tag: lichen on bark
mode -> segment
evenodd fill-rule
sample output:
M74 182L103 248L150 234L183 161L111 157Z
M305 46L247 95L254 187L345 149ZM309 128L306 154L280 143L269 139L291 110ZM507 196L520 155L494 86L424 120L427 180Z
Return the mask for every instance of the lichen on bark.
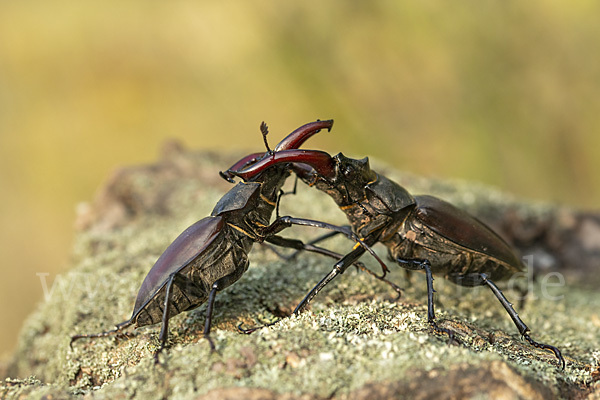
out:
M428 193L444 197L485 220L532 259L537 279L528 281L530 295L518 312L532 330L532 338L561 348L569 366L562 372L552 353L533 348L523 341L495 297L486 288L464 289L436 278L436 309L440 325L456 332L461 344L448 344L448 338L432 332L426 320L426 289L422 274L405 275L401 268L393 268L389 278L405 289L399 300L389 286L359 271L349 270L319 294L308 311L246 336L238 333L236 325L253 326L289 314L310 288L330 270L332 261L306 253L291 261L284 261L267 248L256 244L251 254L251 267L240 281L218 295L212 333L218 352L212 353L202 334L205 306L171 319L169 348L161 357L161 363L155 366L152 356L157 347L158 326L143 328L123 336L78 341L69 347L72 334L103 331L129 317L139 285L158 256L183 229L208 214L216 202L231 186L217 175L237 157L202 152L192 153L170 143L160 161L152 165L124 168L116 172L91 204L81 207L71 270L48 283L54 290L25 324L16 353L4 369L3 398L41 397L68 398L84 395L101 398L304 398L475 397L542 398L598 395L600 375L600 295L597 290L600 262L600 219L598 215L545 204L526 203L489 188L463 182L447 182L421 178L380 166L379 170L416 193ZM345 224L343 215L327 197L300 184L297 195L283 197L281 213ZM295 227L284 234L308 240L319 232ZM339 252L349 251L353 245L339 237L326 245ZM566 278L564 287L546 278L550 271ZM507 297L516 304L517 291L506 290ZM363 256L370 268L377 270L377 264Z

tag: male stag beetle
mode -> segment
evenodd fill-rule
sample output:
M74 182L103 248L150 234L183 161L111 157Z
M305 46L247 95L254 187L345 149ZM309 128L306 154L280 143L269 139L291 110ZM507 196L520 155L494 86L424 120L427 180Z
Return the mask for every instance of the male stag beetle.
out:
M370 169L368 158L358 160L349 158L340 153L332 158L327 152L291 149L279 152L250 166L228 172L247 180L251 179L265 169L281 163L293 163L292 168L298 177L308 184L328 194L346 215L353 230L366 246L356 248L336 263L332 271L319 282L303 300L293 313L299 313L324 286L344 271L363 254L366 248L378 242L386 246L390 257L404 268L411 270L425 270L428 294L428 321L435 330L453 336L452 332L437 325L435 319L433 296L433 274L438 274L458 285L467 286L488 285L510 316L520 333L532 346L552 351L564 370L565 362L559 348L534 341L529 335L529 329L493 281L506 280L513 274L522 271L524 266L505 241L481 221L450 204L433 196L413 196L398 184ZM273 224L286 224L285 216Z
M131 318L117 325L115 329L95 334L80 334L72 336L71 342L81 338L101 337L120 332L132 325L136 328L163 322L159 336L160 346L155 359L165 346L168 335L168 319L182 312L191 310L208 301L203 334L214 351L215 347L209 336L213 309L216 294L237 281L248 268L248 254L254 242L268 241L277 245L316 252L332 257L341 258L339 254L294 240L273 235L284 227L280 224L268 230L270 220L277 203L283 183L290 174L290 165L279 164L254 175L252 180L239 183L220 199L209 217L204 218L187 228L165 251L158 259L145 278L138 293ZM308 123L293 132L276 145L275 152L297 149L310 137L323 129L331 129L333 120ZM267 144L267 152L251 154L232 166L233 170L259 162L273 154ZM352 238L356 237L349 229L324 224L326 228L345 234ZM266 144L267 127L263 122L261 129ZM305 221L288 218L294 223L306 225ZM227 180L233 177L222 174Z

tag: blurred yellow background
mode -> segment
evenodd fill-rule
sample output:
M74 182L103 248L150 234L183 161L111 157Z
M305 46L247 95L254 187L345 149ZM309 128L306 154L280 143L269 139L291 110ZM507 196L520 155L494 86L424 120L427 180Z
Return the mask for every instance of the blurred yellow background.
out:
M92 199L95 191L116 167L153 161L164 139L178 138L191 148L262 150L258 126L263 119L270 125L273 143L296 127L317 118L335 118L334 132L315 138L312 147L359 157L369 155L422 175L463 178L485 182L525 197L597 209L600 196L600 26L598 1L553 1L411 2L307 1L301 2L175 1L83 2L61 1L0 2L0 252L2 264L0 354L15 347L18 328L43 295L38 273L49 273L48 283L67 268L76 203Z

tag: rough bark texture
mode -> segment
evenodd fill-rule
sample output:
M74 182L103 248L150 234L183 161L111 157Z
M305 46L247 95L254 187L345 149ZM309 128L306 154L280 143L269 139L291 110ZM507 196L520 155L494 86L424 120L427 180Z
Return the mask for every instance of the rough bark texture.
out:
M520 202L492 189L467 183L426 180L381 167L380 171L415 193L429 193L443 197L488 222L532 260L537 279L524 283L532 291L518 310L536 340L560 347L568 363L565 371L560 370L552 353L533 348L520 338L511 320L487 288L461 288L437 278L436 310L441 326L454 330L461 344L448 345L448 338L432 332L426 320L426 287L421 273L408 277L396 266L389 277L406 290L398 301L390 287L361 272L349 271L321 292L307 312L246 336L238 333L235 327L242 322L250 326L288 314L308 290L331 269L331 260L306 254L285 262L265 247L256 245L251 254L251 267L238 283L218 295L212 335L218 350L213 354L202 336L205 306L171 319L169 349L154 366L152 355L158 346L158 326L141 329L124 336L77 341L70 349L70 335L102 331L129 317L139 285L158 256L178 234L195 221L209 214L216 202L231 186L217 175L237 157L187 152L174 143L166 146L163 158L155 164L118 170L92 203L80 209L72 271L49 280L49 296L25 324L16 353L0 370L6 378L0 390L1 398L73 398L83 394L90 398L308 399L319 398L359 399L408 398L600 398L600 272L600 215L578 212L566 208ZM344 218L329 198L300 184L297 195L282 198L282 213L345 224ZM327 246L340 252L348 251L353 245L341 238L327 242ZM285 236L307 239L320 233L306 229L292 229ZM559 275L547 275L553 270L566 278L565 286L556 286ZM517 291L505 290L506 296L517 305ZM379 267L368 258L362 258L374 271Z

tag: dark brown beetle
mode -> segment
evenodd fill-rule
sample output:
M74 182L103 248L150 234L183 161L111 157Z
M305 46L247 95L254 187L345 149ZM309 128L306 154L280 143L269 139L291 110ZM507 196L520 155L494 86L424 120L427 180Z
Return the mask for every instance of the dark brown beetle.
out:
M276 206L283 183L290 174L290 165L278 164L257 174L250 180L239 183L220 199L209 217L204 218L188 228L166 249L146 276L139 290L131 318L117 325L115 329L95 334L80 334L72 336L72 342L80 338L103 337L119 332L133 325L137 328L162 322L160 337L160 348L156 355L164 348L168 335L168 319L180 313L197 308L208 300L204 333L214 351L214 345L209 337L213 307L216 294L237 281L248 268L248 254L255 242L268 241L277 245L317 252L331 257L342 258L339 254L294 240L283 238L273 234L283 229L281 223L272 229L268 229L269 223ZM281 141L275 149L275 153L296 148L322 129L330 129L334 121L314 121L297 129ZM251 154L233 165L231 169L239 169L256 163L274 154L267 146L267 152ZM324 224L326 228L355 237L349 229ZM261 129L266 144L267 127L263 122ZM223 173L224 178L231 180L233 176ZM300 224L307 224L302 220L296 220Z
M370 247L378 242L387 246L390 257L404 268L412 270L425 270L428 292L428 320L435 330L453 335L451 331L438 327L435 321L433 294L433 274L438 274L459 285L466 286L488 285L512 319L520 333L532 346L553 351L564 370L565 362L559 349L551 345L535 342L529 335L530 330L493 281L504 280L525 268L506 242L482 222L450 204L432 196L413 196L401 186L370 169L368 158L357 160L346 157L341 153L333 157L324 152L287 150L278 153L249 167L229 172L249 180L264 169L280 163L293 163L293 169L304 182L328 194L346 215L354 232ZM344 271L365 252L365 247L357 247L338 262L330 273L317 284L298 306L294 313L300 312L323 287ZM285 217L274 224L286 224Z

